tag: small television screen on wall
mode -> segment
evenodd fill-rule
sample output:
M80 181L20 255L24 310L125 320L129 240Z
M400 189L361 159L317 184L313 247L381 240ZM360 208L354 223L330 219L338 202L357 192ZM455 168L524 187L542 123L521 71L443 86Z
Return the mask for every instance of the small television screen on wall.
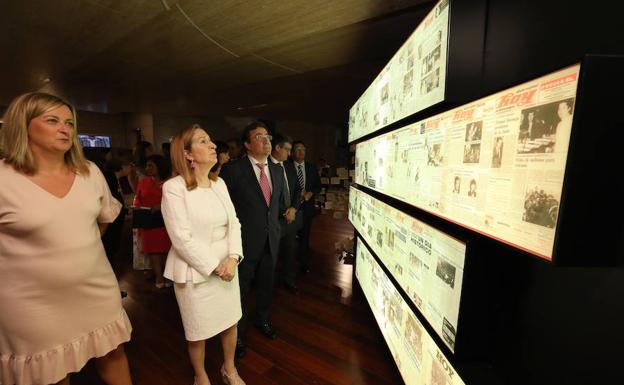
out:
M111 146L110 136L104 136L98 135L94 136L79 134L78 136L81 143L83 147L93 147L110 148Z

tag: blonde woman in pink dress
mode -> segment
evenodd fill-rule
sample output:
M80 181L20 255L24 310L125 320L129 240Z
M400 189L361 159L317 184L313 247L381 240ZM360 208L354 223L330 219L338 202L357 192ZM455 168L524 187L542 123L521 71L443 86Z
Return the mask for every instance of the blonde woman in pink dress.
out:
M132 383L123 344L130 339L131 325L121 303L117 281L105 254L101 239L107 225L114 220L122 206L113 198L102 174L94 164L85 160L77 137L76 114L73 106L58 97L42 93L29 93L16 98L7 109L0 135L0 147L6 158L0 163L0 289L0 384L17 385L69 384L69 373L80 371L89 359L94 358L102 380L108 385L127 385Z

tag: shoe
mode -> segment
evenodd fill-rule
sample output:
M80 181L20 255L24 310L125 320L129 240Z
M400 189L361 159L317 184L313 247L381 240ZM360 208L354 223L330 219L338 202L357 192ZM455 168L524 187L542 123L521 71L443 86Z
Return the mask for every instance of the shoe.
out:
M225 370L226 369L222 366L220 371L222 376L223 382L227 385L246 385L245 383L238 374L236 370L235 369L233 373L228 374Z
M256 324L256 326L262 334L268 338L273 340L277 338L277 333L275 329L267 322L259 324Z
M246 353L246 347L244 343L241 339L237 339L235 353L235 357L238 358L242 358Z
M299 291L297 286L295 284L291 283L286 283L285 281L284 286L284 288L290 293L294 295L298 294Z

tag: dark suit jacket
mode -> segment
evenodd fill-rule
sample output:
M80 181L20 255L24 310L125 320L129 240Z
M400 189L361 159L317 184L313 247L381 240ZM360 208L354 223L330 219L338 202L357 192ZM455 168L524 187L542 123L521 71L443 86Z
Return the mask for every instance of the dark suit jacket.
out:
M296 171L292 163L293 162L283 162L285 172L287 177L290 202L290 207L297 209L297 215L295 221L289 225L288 225L282 216L280 220L282 227L282 237L288 231L295 231L302 226L302 212L300 211L301 199L300 200L301 193L301 189L298 182ZM272 161L270 157L268 161Z
M108 170L103 170L102 172L104 176L113 197L119 201L122 205L122 209L118 215L117 219L126 215L127 210L124 204L124 199L121 193L120 189L120 185L114 171Z
M300 205L300 201L301 189L298 183L297 174L295 168L291 162L285 161L287 162L283 162L285 172L288 179L288 189L290 193L290 207L293 207L298 210Z
M315 165L310 162L305 161L304 167L305 173L305 191L309 191L313 193L313 194L317 194L321 191L321 187L320 178L317 171ZM313 195L310 200L301 203L301 209L304 213L305 216L313 216L315 211L314 199L314 195ZM296 164L292 160L288 160L290 161L284 163L289 163L295 173L295 179L297 174L296 168Z
M239 220L241 224L241 232L244 258L252 261L257 260L261 255L268 236L269 245L272 257L275 261L279 250L280 234L280 219L285 211L284 198L284 178L281 168L269 161L268 164L272 187L270 206L268 207L249 158L245 157L236 161L227 163L223 167L219 176L225 181Z

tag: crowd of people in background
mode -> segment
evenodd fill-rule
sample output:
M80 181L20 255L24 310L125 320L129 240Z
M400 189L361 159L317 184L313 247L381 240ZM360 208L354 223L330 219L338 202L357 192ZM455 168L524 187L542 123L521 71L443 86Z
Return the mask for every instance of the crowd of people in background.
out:
M252 122L243 131L240 139L214 140L205 129L197 125L182 129L157 155L151 142L139 141L133 150L116 149L86 157L77 137L76 109L64 99L42 93L29 93L16 98L6 111L0 142L5 157L0 162L0 246L3 269L0 278L0 304L20 310L0 313L1 384L69 384L69 373L78 371L93 356L103 380L108 384L131 384L123 343L130 339L131 325L121 304L121 295L115 274L127 252L119 250L127 217L133 217L133 227L138 227L138 252L148 257L156 289L173 287L180 311L196 385L210 384L204 365L205 340L219 334L223 348L222 380L227 384L243 385L233 360L246 354L246 329L251 322L266 338L275 339L278 335L270 320L274 285L283 285L292 295L298 295L297 276L310 270L309 235L315 211L314 197L321 189L319 173L327 174L329 166L324 161L320 171L306 159L306 145L281 133L271 131L263 122ZM255 288L255 310L249 308L252 283Z

